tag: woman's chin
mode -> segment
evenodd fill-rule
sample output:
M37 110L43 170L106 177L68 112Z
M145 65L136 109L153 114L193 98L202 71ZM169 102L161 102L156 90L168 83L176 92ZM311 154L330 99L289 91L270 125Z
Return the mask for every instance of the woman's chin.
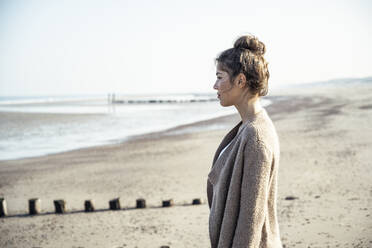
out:
M223 107L225 107L230 106L228 105L222 101L220 99L220 105Z

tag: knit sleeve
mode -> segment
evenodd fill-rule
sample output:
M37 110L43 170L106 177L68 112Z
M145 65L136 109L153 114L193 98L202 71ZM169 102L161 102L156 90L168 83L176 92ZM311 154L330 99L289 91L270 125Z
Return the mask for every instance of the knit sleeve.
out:
M209 180L207 180L207 193L208 203L209 209L211 208L213 195L213 187L211 183L210 184Z
M243 167L241 189L241 193L239 214L233 240L232 248L248 248L259 247L263 225L267 211L268 191L272 162L272 153L264 144L254 139L252 142L248 143L244 149Z

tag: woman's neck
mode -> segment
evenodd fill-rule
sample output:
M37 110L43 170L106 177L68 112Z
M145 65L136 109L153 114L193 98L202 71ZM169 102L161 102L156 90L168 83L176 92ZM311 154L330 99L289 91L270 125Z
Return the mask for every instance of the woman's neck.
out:
M242 121L243 124L249 121L252 121L258 112L260 112L263 108L259 100L259 98L256 94L256 96L244 100L239 102L240 103L235 104L235 107L238 111L241 117Z

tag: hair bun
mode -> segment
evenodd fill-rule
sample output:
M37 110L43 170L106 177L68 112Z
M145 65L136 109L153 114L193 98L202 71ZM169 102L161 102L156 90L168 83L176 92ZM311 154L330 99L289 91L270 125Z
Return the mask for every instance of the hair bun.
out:
M234 46L235 49L246 49L257 55L264 55L264 54L266 50L265 45L254 36L252 35L244 35L246 36L242 36L235 41Z

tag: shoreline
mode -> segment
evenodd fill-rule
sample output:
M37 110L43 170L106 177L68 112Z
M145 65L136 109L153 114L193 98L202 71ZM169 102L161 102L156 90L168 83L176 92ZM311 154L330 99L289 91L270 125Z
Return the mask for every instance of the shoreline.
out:
M46 157L59 154L90 149L99 149L100 147L104 148L105 146L110 147L113 145L122 145L128 142L134 142L138 140L142 140L160 138L166 136L189 134L195 132L222 130L229 128L232 118L237 124L240 120L238 113L236 113L219 116L178 125L173 127L167 128L157 131L151 131L146 133L128 136L123 138L111 139L103 141L99 144L93 144L75 148L62 150L55 152L32 156L19 157L12 159L0 159L0 165L7 162L28 159ZM95 118L103 116L107 114L97 113L77 113L79 114L71 113L40 113L0 111L0 115L6 115L15 116L10 118L11 120L16 118L35 119L45 118L61 120L68 118L74 120L78 120L82 118ZM269 107L278 103L283 104L281 101L285 100L285 96L270 96L269 99L264 100L271 102L264 109L278 108L276 107ZM291 100L287 99L287 101L293 101Z
M204 126L209 123L218 124L219 121L235 116L237 114L226 114L228 115L219 116L206 119L178 125L173 127L167 128L157 131L151 131L146 133L134 135L130 135L126 137L122 138L112 139L102 141L102 144L98 144L86 145L81 147L70 149L62 150L45 154L32 156L20 157L12 159L0 159L0 167L2 162L13 161L25 159L35 158L59 154L59 153L63 153L92 148L96 149L100 147L122 144L131 141L146 139L152 138L160 136L176 135L178 133L186 133L210 130ZM55 118L63 120L66 117L74 120L78 120L86 117L90 118L101 117L107 114L88 113L76 114L42 113L14 112L10 112L0 111L0 115L14 115L10 119L16 118L18 119L23 117L28 118L37 119L39 116L43 118ZM200 128L205 128L201 130L191 130L193 129L197 129ZM220 127L214 129L222 129Z
M205 116L203 119L196 118L195 120L188 121L168 127L159 128L152 131L146 131L143 133L126 135L120 138L107 137L106 139L97 140L88 142L85 144L80 144L76 146L60 148L56 147L51 147L52 151L35 151L34 154L27 154L23 156L18 156L14 158L0 158L0 163L14 160L32 158L51 155L66 152L83 149L115 144L124 143L130 140L140 139L144 136L149 136L166 135L170 133L174 134L183 132L187 133L201 130L211 130L225 128L217 120L222 120L227 116L236 115L229 113L221 113L212 117ZM85 123L91 121L101 121L106 118L110 118L110 114L106 113L67 113L39 112L5 111L0 111L0 117L3 121L0 125L5 130L13 125L17 125L14 123L19 123L20 132L29 133L43 125L58 125L61 123L70 123L75 124L80 122ZM271 98L264 100L266 104L270 105L272 102ZM213 127L207 127L206 123L213 123ZM194 104L192 103L176 103L179 104ZM26 126L21 123L27 123Z

